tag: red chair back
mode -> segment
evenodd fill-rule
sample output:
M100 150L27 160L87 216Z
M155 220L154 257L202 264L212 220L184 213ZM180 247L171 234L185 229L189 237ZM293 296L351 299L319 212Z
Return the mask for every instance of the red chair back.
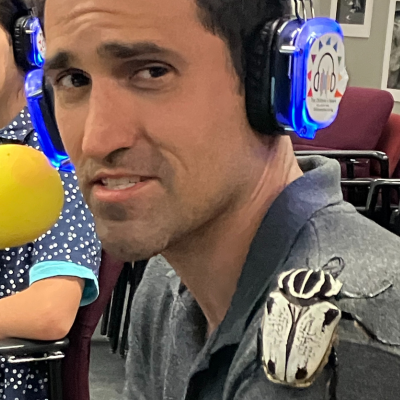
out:
M312 140L302 139L295 134L291 134L292 141L296 150L375 150L393 108L394 100L391 94L383 90L375 89L353 87L349 87L345 93L341 102L336 120L328 127L317 132L316 138Z
M295 151L300 150L377 150L378 144L381 139L385 127L389 119L394 103L393 96L384 90L354 87L349 87L345 93L341 102L336 120L328 127L317 132L315 139L311 140L299 138L295 133L290 134ZM361 160L355 167L355 177L364 178L374 176L380 176L377 172L378 164ZM345 164L342 164L342 176L347 177Z
M66 356L63 363L63 392L64 400L90 400L89 387L89 372L91 339L106 306L110 299L115 286L123 267L124 263L113 260L103 251L99 275L99 298L93 303L80 309L73 326L68 336L70 341L70 346L66 352Z

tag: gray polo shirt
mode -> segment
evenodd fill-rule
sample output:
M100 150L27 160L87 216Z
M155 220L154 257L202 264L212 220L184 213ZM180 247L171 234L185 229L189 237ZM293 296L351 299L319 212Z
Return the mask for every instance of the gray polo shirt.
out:
M338 162L320 157L309 157L298 160L305 174L286 188L274 202L261 224L252 244L227 315L216 331L206 340L206 320L199 307L166 260L160 255L151 260L134 300L130 331L130 348L127 364L126 400L229 400L285 400L296 399L319 400L327 399L327 383L333 374L327 366L310 388L295 389L272 383L267 379L262 366L258 339L266 298L271 290L276 288L277 274L285 270L304 267L320 268L334 256L342 257L346 265L340 277L346 291L366 296L392 283L393 287L376 298L341 300L338 306L343 310L358 315L369 329L381 339L391 343L400 343L400 239L357 213L353 206L343 201L340 185L340 168ZM400 347L380 344L352 322L343 320L340 323L338 354L338 400L373 400L398 399L400 395Z

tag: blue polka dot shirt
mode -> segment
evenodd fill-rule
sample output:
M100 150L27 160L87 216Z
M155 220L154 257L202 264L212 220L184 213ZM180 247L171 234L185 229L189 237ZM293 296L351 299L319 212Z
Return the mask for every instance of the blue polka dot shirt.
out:
M100 264L101 250L101 245L96 235L93 217L86 204L79 189L76 177L74 173L60 171L64 189L65 199L63 210L56 224L48 231L35 241L18 248L0 250L0 298L14 294L25 289L30 285L40 280L57 276L76 276L85 280L85 286L81 306L89 304L98 297L98 272ZM46 390L47 377L40 365L31 364L10 366L0 356L0 399L11 400L42 400L47 399ZM19 140L36 149L41 150L37 134L33 129L28 111L26 107L9 125L0 131L0 138Z

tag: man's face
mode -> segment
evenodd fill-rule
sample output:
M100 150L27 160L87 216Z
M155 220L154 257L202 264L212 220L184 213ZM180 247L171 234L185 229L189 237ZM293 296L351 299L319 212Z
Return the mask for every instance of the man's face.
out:
M255 146L256 137L251 131L247 122L243 97L224 42L204 29L197 18L197 10L192 0L48 0L46 5L47 73L55 88L55 107L58 124L64 143L78 174L81 189L95 218L99 235L105 249L125 259L145 259L190 237L239 202L248 190L251 167L250 158Z

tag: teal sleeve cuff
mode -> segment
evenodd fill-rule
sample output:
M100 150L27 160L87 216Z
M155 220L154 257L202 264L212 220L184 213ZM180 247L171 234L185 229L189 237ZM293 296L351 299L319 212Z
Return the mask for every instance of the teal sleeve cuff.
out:
M30 285L40 280L58 276L71 276L81 278L85 280L85 285L81 301L80 306L85 306L90 304L97 299L99 292L98 280L93 271L88 268L71 262L59 261L48 261L44 262L41 262L33 266L29 271Z

